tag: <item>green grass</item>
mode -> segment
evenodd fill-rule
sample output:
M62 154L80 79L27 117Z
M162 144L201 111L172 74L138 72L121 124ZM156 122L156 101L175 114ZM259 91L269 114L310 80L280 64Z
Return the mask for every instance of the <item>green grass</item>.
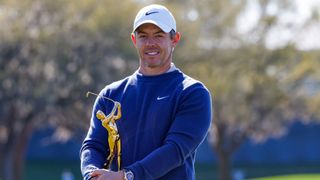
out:
M259 178L251 179L254 180L320 180L320 174L294 174L290 175L287 175L275 176Z
M82 177L80 171L80 162L76 161L66 161L48 160L45 160L41 161L27 161L25 169L24 178L23 180L44 180L42 179L49 180L61 180L62 173L66 171L71 172L73 175L75 180L79 180L83 178Z
M288 180L316 180L320 180L320 165L290 165L286 166L282 165L271 165L249 166L245 166L237 165L239 166L234 166L233 171L236 172L241 172L244 178L244 179L257 180L283 180L281 179ZM214 164L196 164L196 180L218 180L217 166Z

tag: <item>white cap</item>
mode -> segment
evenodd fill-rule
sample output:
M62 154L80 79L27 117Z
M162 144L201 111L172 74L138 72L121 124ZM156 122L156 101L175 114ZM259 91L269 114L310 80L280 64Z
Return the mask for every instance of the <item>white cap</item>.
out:
M133 27L133 32L141 25L147 23L151 23L157 26L165 32L168 33L172 30L176 31L176 22L173 16L169 10L165 7L161 5L156 4L152 4L141 9L136 16Z

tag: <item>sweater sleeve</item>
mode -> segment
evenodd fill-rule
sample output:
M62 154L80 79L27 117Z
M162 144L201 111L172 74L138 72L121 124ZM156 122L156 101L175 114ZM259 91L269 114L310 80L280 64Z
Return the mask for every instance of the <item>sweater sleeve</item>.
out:
M203 141L208 131L211 121L212 114L211 113L211 97L209 91L201 85L197 84L187 88L182 95L178 109L174 120L168 132L163 145L153 151L143 159L134 163L126 168L131 170L134 174L136 179L156 179L163 176L175 168L185 163L186 158L192 155L201 142Z
M91 178L90 174L93 170L102 168L104 163L105 163L106 158L106 154L108 154L108 149L109 149L107 141L108 135L106 129L103 128L99 119L97 119L95 115L98 110L101 110L105 112L105 107L106 106L102 105L104 100L101 98L97 98L94 105L91 118L90 125L87 135L83 142L82 146L80 150L81 170L83 176L85 180L89 180Z

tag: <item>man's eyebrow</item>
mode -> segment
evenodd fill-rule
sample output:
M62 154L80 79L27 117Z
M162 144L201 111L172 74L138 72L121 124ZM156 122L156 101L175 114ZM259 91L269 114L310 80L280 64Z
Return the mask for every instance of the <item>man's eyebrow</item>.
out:
M156 32L154 32L156 33L154 34L165 33L164 31L160 30Z

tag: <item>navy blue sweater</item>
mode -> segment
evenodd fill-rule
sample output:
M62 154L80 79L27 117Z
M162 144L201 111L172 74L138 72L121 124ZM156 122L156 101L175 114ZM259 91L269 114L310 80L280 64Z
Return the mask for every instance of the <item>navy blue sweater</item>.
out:
M120 102L122 106L122 117L116 121L121 140L121 168L130 169L134 174L136 180L147 180L160 179L173 180L178 179L191 180L195 179L195 172L194 165L196 149L206 136L212 117L211 97L209 91L202 83L187 76L179 70L155 76L144 76L136 72L132 75L122 80L113 83L105 87L99 94ZM98 110L102 110L105 114L109 114L113 106L113 103L103 98L98 97L95 102L93 109L90 127L81 149L81 169L84 179L90 179L89 174L93 169L102 168L108 154L109 154L108 147L107 132L95 115ZM117 170L116 158L111 169Z

